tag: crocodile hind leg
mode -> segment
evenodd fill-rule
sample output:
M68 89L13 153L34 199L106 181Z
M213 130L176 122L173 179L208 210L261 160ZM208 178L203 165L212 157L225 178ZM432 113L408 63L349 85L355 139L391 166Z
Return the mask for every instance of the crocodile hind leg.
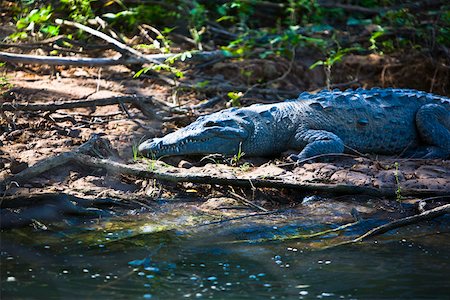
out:
M428 145L427 149L427 153L423 158L446 158L450 157L450 113L444 106L437 104L428 104L421 107L416 114L416 123L420 138Z
M290 144L291 148L297 149L302 148L302 151L297 155L291 155L289 158L295 161L297 161L318 155L323 154L336 153L340 153L344 152L344 143L338 136L331 132L322 130L304 130L296 134Z

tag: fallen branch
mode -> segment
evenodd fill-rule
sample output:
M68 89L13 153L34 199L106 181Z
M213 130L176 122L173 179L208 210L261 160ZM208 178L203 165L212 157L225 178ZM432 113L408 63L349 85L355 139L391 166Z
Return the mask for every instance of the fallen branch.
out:
M360 242L371 237L382 234L395 229L416 223L427 220L430 220L446 214L450 212L450 204L446 204L441 206L428 210L420 214L399 219L380 226L373 229L353 240L352 241L353 243Z
M66 57L44 56L31 55L21 54L17 54L4 52L0 52L0 61L12 63L36 64L55 65L61 65L84 66L95 66L118 65L129 65L134 64L145 63L145 60L142 60L134 58L124 58L120 56L109 58L97 58L75 57Z
M42 161L27 169L5 180L0 186L8 186L8 183L15 181L19 183L36 176L55 167L66 163L70 161L86 166L104 169L114 174L130 175L142 178L148 178L177 183L186 182L227 186L238 186L252 188L258 187L263 188L285 188L299 190L309 192L321 192L337 194L363 194L382 197L395 197L397 190L394 188L387 188L383 189L372 187L349 184L338 183L334 184L303 182L285 178L275 180L247 177L237 177L233 175L219 175L219 176L195 172L179 172L178 168L164 166L158 162L147 164L126 164L105 158L97 158L99 157L108 157L103 155L95 157L86 153L99 148L99 145L107 150L111 151L108 140L98 138L89 144L72 152L60 154L56 157ZM414 195L418 196L423 195L448 195L449 190L411 189L402 189L402 195L407 196Z
M73 26L89 33L104 40L113 46L122 55L110 58L97 58L75 57L65 57L43 56L30 55L9 53L5 52L0 52L0 61L20 63L58 65L96 66L111 65L126 65L152 63L159 64L168 59L175 57L180 54L156 54L146 55L133 48L126 45L106 34L82 24L75 22L58 19L55 20L56 24ZM223 51L194 51L192 57L198 60L208 60L215 59L219 57L228 57L227 53Z
M346 245L362 242L366 240L375 236L380 235L392 230L413 224L415 224L422 221L431 220L444 215L450 213L450 204L447 204L431 209L417 215L410 216L403 218L398 219L383 225L374 228L370 230L364 234L354 239L325 247L321 249L327 249L336 247Z
M95 50L100 51L113 48L108 44L101 44L85 43L78 41L69 39L61 34L57 36L35 42L25 43L0 43L0 49L14 48L29 49L34 49L43 47L47 46L47 47L51 48L50 44L54 46L63 42L81 47L84 50ZM72 49L66 49L68 51L79 52ZM51 49L56 49L55 47Z
M243 178L220 176L214 176L206 174L190 173L177 173L175 168L167 168L164 171L163 168L152 170L147 166L136 164L130 165L117 162L106 159L101 159L80 154L75 157L76 161L81 164L92 167L102 168L114 173L131 175L139 177L155 179L172 182L189 182L203 184L214 184L226 186L258 187L273 188L286 188L312 192L323 192L339 194L363 194L375 196L396 197L396 189L390 188L382 189L371 187L337 183L338 184L312 183L284 180L272 180L256 178ZM402 189L402 195L441 195L448 194L448 191L444 190L414 189Z
M60 19L55 19L55 23L59 25L67 25L75 27L93 35L104 40L110 44L113 45L116 50L124 55L139 58L146 60L145 62L150 63L154 63L158 64L159 62L149 57L147 57L142 53L132 48L101 32L79 23Z
M125 103L131 103L141 110L147 117L152 118L161 119L160 114L155 112L148 107L151 106L155 106L150 97L146 97L131 95L133 96L121 96L104 98L76 100L56 103L32 103L28 104L6 102L1 104L0 111L48 111L53 112L62 109L69 109L87 107L104 106Z
M260 206L253 202L248 200L245 198L241 196L236 193L230 191L229 193L232 197L236 198L240 201L247 205L257 209L264 212L267 212L268 210Z
M150 61L159 64L165 61L165 60L180 55L175 53L167 54L149 54L142 57L124 57L120 55L114 57L106 58L73 57L40 56L36 55L19 54L4 52L0 52L0 61L14 63L35 64L58 65L87 66L125 65L142 64L148 63ZM189 60L190 61L205 61L215 59L221 57L229 57L222 51L204 51L202 52L194 52Z
M74 150L69 152L65 152L49 158L42 160L22 171L8 178L2 182L0 182L0 187L8 187L12 182L20 183L25 182L32 178L38 177L42 174L52 169L66 164L74 160L76 156L82 153L87 153L93 150L95 144L107 143L106 140L102 139L98 135L94 135L93 137L83 144Z
M206 100L208 101L201 102L198 104L190 106L186 106L186 108L192 108L190 109L200 110L212 107L217 104L224 100L222 96L216 96Z

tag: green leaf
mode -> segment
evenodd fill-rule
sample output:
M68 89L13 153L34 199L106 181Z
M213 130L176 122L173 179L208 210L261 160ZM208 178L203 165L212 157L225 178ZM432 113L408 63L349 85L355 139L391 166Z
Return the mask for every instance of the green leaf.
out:
M311 70L315 68L320 65L324 65L325 63L324 61L320 60L317 61L310 66L309 69Z
M210 82L209 80L205 80L203 81L195 83L197 84L195 85L199 88L203 88L207 86Z
M49 25L41 27L40 31L47 34L51 36L56 36L60 33L59 32L60 27L58 26L52 25Z

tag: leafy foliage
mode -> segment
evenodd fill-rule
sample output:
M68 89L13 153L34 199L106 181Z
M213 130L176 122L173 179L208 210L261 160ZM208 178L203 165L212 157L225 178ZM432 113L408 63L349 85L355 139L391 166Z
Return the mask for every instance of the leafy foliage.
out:
M139 1L113 0L109 1L89 0L60 0L57 6L55 1L45 1L23 0L9 7L14 16L17 30L9 37L13 41L26 38L40 39L62 34L68 36L75 34L73 28L59 27L53 22L57 17L86 24L91 20L100 18L110 28L126 39L139 35L139 31L147 30L149 37L145 40L141 39L133 46L146 50L155 49L163 53L173 52L173 38L183 36L191 40L192 48L181 50L181 55L162 65L153 68L171 72L179 77L183 74L173 66L176 60L188 59L193 49L202 50L207 46L212 49L222 49L237 57L255 57L264 58L282 56L291 57L295 48L322 54L322 58L314 63L311 68L320 65L329 70L345 56L351 53L376 53L381 55L413 50L431 53L439 52L439 44L446 48L450 47L450 5L444 3L417 10L417 5L428 5L421 3L414 5L406 1L374 0L350 1L351 5L338 3L332 4L315 0L280 0L276 1L250 0L209 1L203 0L180 0L154 1L150 4ZM77 31L78 39L88 38Z
M34 36L39 33L42 33L51 36L56 36L59 32L59 27L51 24L49 21L53 13L53 9L51 5L48 5L37 9L33 9L27 13L22 17L17 19L16 26L18 31L10 36L12 40L23 39L27 38L29 35ZM27 10L23 11L26 12Z

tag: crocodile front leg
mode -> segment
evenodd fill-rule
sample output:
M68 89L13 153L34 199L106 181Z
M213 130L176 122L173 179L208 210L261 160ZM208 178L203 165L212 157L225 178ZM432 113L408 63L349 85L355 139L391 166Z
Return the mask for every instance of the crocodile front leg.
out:
M331 132L322 130L303 130L296 133L291 142L290 147L294 149L303 149L298 155L291 155L290 159L297 161L301 160L318 155L322 154L335 153L344 153L344 143L338 136Z
M427 148L428 152L423 158L446 158L450 157L450 112L445 109L442 105L436 104L428 104L421 107L416 114L416 123L419 134L422 140L426 142L429 146Z

